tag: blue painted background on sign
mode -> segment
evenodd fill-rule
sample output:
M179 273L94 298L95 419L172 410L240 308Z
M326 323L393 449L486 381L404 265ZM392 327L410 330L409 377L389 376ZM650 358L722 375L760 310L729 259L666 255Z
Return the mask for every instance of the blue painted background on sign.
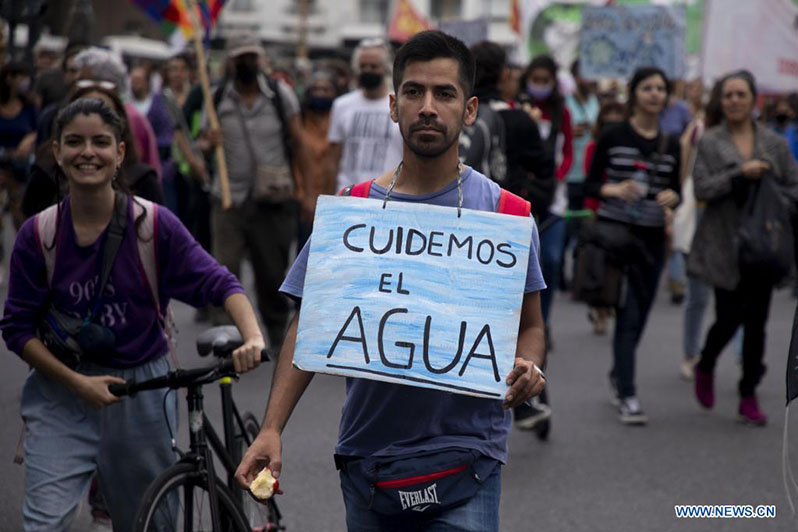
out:
M681 78L684 74L686 16L684 6L665 6L637 5L612 7L585 7L582 14L582 25L580 31L580 72L583 77L593 79L602 77L619 78L629 78L637 68L644 66L658 66L671 78Z
M528 259L532 223L526 218L464 209L459 219L455 208L389 201L385 210L381 201L360 198L321 196L317 206L305 281L294 364L302 370L368 378L499 399L506 393L505 379L513 366ZM340 340L329 357L331 347L356 306L360 309L369 363L360 342ZM474 356L462 370L469 353L487 324L495 354L496 370L491 359ZM459 361L446 373L431 372L425 363L425 342L428 365L434 370L450 366L459 351L462 322L466 324ZM409 248L412 254L423 248L419 233L436 245L417 255L407 255L407 236L412 228L415 232ZM483 334L475 353L486 358L491 353L487 334ZM384 359L380 356L379 328L385 314L392 309L407 309L385 319L382 340ZM344 337L360 337L360 327L355 316L345 330ZM379 255L370 250L370 232L374 228L374 248L383 250L393 234L389 251ZM362 225L350 231L347 243L364 252L356 252L343 245L346 229ZM400 254L395 251L399 226L403 236ZM457 247L472 238L471 259L466 245ZM380 292L382 274L391 274L384 285ZM390 366L410 364L408 370ZM429 315L428 342L424 340ZM398 285L400 272L402 277L401 294Z

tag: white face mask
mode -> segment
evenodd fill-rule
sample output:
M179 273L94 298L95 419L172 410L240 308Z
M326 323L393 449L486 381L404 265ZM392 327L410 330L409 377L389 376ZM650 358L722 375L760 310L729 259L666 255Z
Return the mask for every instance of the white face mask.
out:
M30 78L25 78L18 84L17 89L19 93L25 93L29 91L31 87L31 82Z

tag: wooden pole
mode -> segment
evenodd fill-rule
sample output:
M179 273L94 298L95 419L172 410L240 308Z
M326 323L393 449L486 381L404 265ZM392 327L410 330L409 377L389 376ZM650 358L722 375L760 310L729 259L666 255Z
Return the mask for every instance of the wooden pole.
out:
M219 130L220 126L214 105L207 70L207 65L202 41L203 29L198 20L196 0L186 0L193 31L192 34L198 65L200 80L204 98L204 103L211 129ZM218 171L220 180L222 209L227 211L232 205L230 194L229 180L223 145L219 144L215 149Z

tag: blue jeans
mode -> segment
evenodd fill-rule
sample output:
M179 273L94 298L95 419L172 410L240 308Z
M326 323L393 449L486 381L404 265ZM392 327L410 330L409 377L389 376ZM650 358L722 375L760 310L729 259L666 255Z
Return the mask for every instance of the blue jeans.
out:
M148 391L101 409L94 408L67 388L34 370L28 376L22 392L21 413L26 425L25 444L25 495L23 503L23 519L25 532L41 531L54 532L67 530L96 470L99 474L101 490L116 530L127 531L132 529L133 518L145 490L158 474L175 462L164 415L164 390ZM162 357L135 368L127 369L104 368L93 364L83 364L77 371L87 375L111 375L141 381L165 374L171 368L167 357ZM172 431L177 432L177 394L171 393L165 405Z
M685 282L686 278L686 272L685 257L683 253L678 251L673 251L670 255L668 261L668 276L670 281Z
M692 277L688 277L686 303L684 317L684 325L683 348L685 357L692 358L700 354L704 316L709 302L712 288L702 280Z
M481 488L468 502L438 514L426 516L422 515L413 518L384 516L371 511L344 471L340 473L341 487L346 508L346 522L348 532L499 532L499 506L501 491L501 466L497 466L485 481Z
M542 218L539 225L543 228L540 234L540 258L542 274L547 287L541 294L541 308L544 321L548 326L550 310L555 292L559 287L561 267L567 226L565 220L560 216L550 214Z

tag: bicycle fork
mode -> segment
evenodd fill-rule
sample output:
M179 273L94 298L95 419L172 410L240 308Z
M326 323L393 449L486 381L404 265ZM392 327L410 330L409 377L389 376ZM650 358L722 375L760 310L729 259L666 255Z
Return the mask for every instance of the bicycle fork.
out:
M200 386L188 386L188 406L190 445L191 449L195 452L196 460L204 462L199 469L206 478L213 530L221 530L221 526L215 477L213 470L213 458L205 437L204 426L203 395ZM187 514L192 515L192 509L188 508ZM191 503L186 501L187 506Z

